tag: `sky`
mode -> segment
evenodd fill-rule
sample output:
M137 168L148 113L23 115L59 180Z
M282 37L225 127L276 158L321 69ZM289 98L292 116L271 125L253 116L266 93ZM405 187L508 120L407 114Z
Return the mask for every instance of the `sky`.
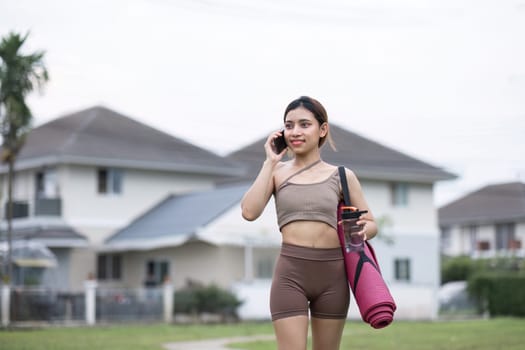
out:
M63 115L96 105L102 105L220 155L225 155L267 135L281 126L285 106L300 95L308 95L320 100L328 111L329 121L363 136L457 175L458 179L439 182L435 185L434 203L441 206L485 185L525 180L525 0L126 0L93 0L80 2L63 0L5 0L0 3L0 37L12 31L29 34L24 53L44 50L50 81L40 93L33 93L28 99L36 126Z

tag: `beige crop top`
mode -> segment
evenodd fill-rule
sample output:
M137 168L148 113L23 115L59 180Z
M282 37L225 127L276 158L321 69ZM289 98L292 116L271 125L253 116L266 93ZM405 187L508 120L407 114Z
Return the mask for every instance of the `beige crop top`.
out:
M332 175L325 180L316 183L306 184L301 184L290 182L290 178L298 174L296 173L283 182L276 191L275 196L275 201L278 224L280 229L290 222L303 220L308 221L318 221L323 222L337 229L337 210L338 204L341 198L340 181L337 168Z

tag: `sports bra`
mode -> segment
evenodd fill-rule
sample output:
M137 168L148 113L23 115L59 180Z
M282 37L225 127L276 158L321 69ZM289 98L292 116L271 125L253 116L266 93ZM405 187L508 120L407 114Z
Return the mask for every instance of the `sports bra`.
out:
M281 229L287 224L294 221L318 221L326 223L337 230L337 210L338 204L341 199L340 180L337 169L326 179L319 182L308 184L299 184L288 181L293 177L317 164L320 160L293 174L284 181L275 192L275 203L279 228Z

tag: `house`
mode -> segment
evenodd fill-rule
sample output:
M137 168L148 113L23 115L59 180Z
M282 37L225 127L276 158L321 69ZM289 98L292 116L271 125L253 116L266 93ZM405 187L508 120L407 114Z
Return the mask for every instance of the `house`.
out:
M245 300L240 313L243 318L268 318L267 294L274 263L280 247L280 236L275 217L275 208L272 198L259 220L247 222L241 218L240 202L243 193L255 177L264 158L263 138L229 155L227 159L244 165L246 171L242 176L221 181L215 189L169 197L124 228L118 231L106 241L105 250L122 253L125 268L134 271L141 268L130 261L149 266L148 270L156 276L165 272L178 289L189 278L204 283L215 283L226 287L230 286ZM339 151L335 152L325 146L322 151L323 159L334 164L344 165L354 170L359 177L369 204L381 225L381 234L372 241L380 260L383 276L391 288L398 305L397 318L435 318L437 314L437 290L439 286L439 234L436 209L433 204L433 184L438 181L454 178L452 174L332 124L331 131ZM131 278L123 280L128 285L135 285L141 281Z
M97 254L107 237L156 204L168 195L213 188L216 179L240 175L243 171L230 161L187 142L150 127L104 107L94 107L55 119L32 130L29 134L15 165L13 239L21 239L42 241L57 255L59 267L46 278L46 284L58 288L80 288L88 275L101 274L109 278L118 278L119 256ZM6 202L6 165L0 168L2 196L1 203L4 209ZM5 237L5 220L2 220L0 239Z
M481 188L439 208L439 224L441 232L441 250L443 254L451 256L466 255L474 257L487 257L516 255L525 256L523 245L525 238L525 184L521 182L513 182L509 183L493 184Z

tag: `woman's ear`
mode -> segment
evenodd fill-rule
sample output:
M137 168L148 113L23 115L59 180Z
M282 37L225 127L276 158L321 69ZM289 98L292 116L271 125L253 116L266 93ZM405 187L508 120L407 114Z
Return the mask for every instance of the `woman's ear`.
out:
M320 127L320 136L321 138L325 137L328 133L329 127L327 122L324 122Z

